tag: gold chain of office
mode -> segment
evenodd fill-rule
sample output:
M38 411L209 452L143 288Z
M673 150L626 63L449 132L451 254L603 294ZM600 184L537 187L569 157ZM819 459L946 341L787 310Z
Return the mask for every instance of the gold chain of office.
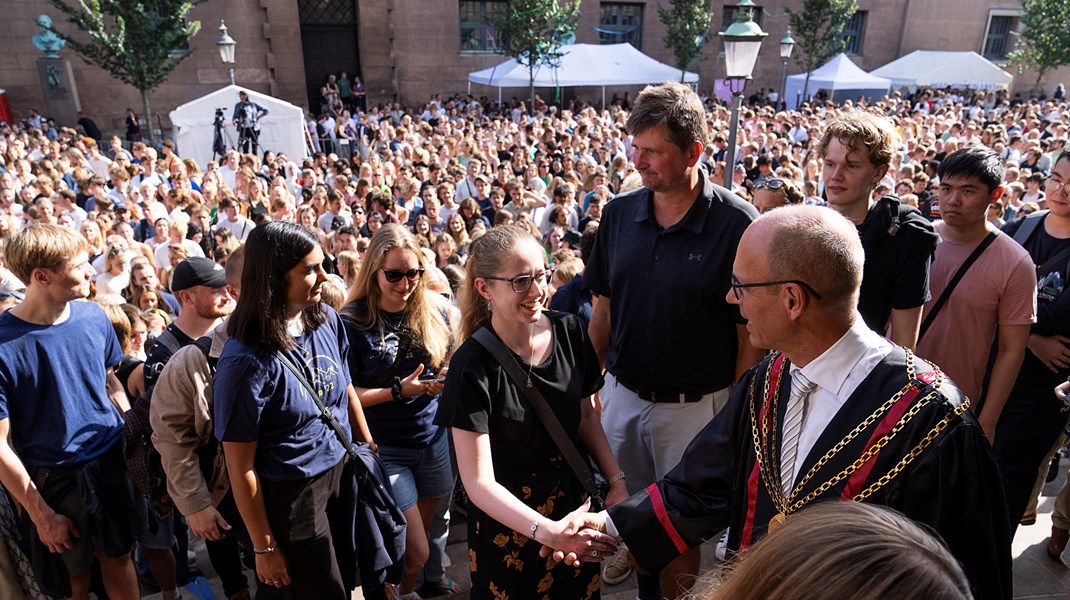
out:
M759 428L755 404L755 380L751 381L749 392L749 407L753 442L762 479L778 512L770 522L771 529L783 522L787 516L797 511L855 472L881 451L937 394L944 379L944 373L933 364L936 378L931 390L913 404L890 431L877 440L851 464L801 499L797 497L807 484L825 465L862 432L880 419L915 385L914 354L907 349L906 354L908 380L906 385L891 397L824 454L796 485L789 496L785 496L780 476L779 449L776 438L779 396L779 385L774 389L769 408L769 419L763 419ZM949 424L951 420L963 414L969 408L969 400L964 398L963 402L933 426L922 440L884 475L853 497L856 502L863 501L892 480L921 454ZM769 398L772 367L780 353L773 353L768 361L764 381L763 398ZM762 440L768 440L769 452L764 451Z

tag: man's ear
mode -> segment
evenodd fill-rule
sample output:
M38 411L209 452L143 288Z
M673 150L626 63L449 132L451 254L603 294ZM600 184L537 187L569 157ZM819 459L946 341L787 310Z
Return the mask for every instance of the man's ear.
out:
M687 151L688 157L688 167L694 167L702 155L704 148L702 144L696 141L691 143Z

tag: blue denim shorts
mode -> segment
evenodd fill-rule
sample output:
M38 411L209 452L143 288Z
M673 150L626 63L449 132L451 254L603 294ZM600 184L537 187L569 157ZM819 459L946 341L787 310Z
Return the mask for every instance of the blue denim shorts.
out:
M418 498L442 498L450 496L453 490L455 477L451 466L449 453L448 432L443 428L429 446L419 448L379 445L379 455L386 468L393 491L395 500L401 510L405 511L415 505Z

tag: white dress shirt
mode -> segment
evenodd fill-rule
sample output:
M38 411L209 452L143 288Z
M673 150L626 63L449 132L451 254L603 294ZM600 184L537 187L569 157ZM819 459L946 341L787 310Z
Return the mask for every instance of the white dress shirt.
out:
M830 422L846 401L873 369L892 351L894 345L867 327L860 315L856 315L855 323L837 342L804 367L790 366L791 376L798 371L818 386L810 396L808 410L804 414L798 449L798 458L795 462L796 471L805 463L805 459ZM793 482L797 477L797 472L792 477Z

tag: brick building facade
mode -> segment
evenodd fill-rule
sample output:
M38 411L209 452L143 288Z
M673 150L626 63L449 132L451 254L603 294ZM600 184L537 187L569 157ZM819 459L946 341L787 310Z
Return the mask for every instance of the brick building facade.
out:
M150 95L157 126L170 127L165 115L175 107L227 84L227 73L215 45L221 19L238 44L235 69L237 83L307 108L328 72L344 71L364 77L370 102L397 101L411 105L423 103L434 93L451 94L468 90L467 73L494 65L503 58L493 53L494 38L486 32L484 14L507 7L503 0L215 0L197 5L191 17L200 20L203 28L191 43L190 54L168 81ZM859 12L849 25L852 58L863 70L872 70L914 50L972 50L997 60L1011 50L1020 4L1015 0L859 0ZM16 117L26 117L30 108L45 106L35 64L41 55L29 40L39 29L33 21L39 13L53 15L58 29L66 31L71 27L45 0L0 0L0 88L5 88ZM664 28L657 15L656 0L621 2L583 0L575 41L585 43L630 41L651 57L672 64L672 54L663 44ZM106 130L120 130L127 106L141 112L138 92L64 49L59 54L71 62L83 109ZM770 0L758 3L763 9L758 21L767 34L750 89L778 87L781 68L777 45L789 22L783 7L800 5L802 0ZM700 72L700 85L707 90L725 74L719 39L707 43L701 62L689 68ZM733 11L719 2L713 11L712 28L719 32ZM1044 86L1051 88L1070 74L1070 68L1050 73ZM1015 90L1027 91L1035 76L1027 73L1016 78ZM579 88L573 92L594 100L600 92L596 88ZM473 86L473 94L497 96L497 89ZM525 96L524 90L504 90L504 97ZM802 71L794 62L788 62L788 75ZM629 91L633 96L639 88L626 88L606 93ZM544 99L554 91L543 90Z

